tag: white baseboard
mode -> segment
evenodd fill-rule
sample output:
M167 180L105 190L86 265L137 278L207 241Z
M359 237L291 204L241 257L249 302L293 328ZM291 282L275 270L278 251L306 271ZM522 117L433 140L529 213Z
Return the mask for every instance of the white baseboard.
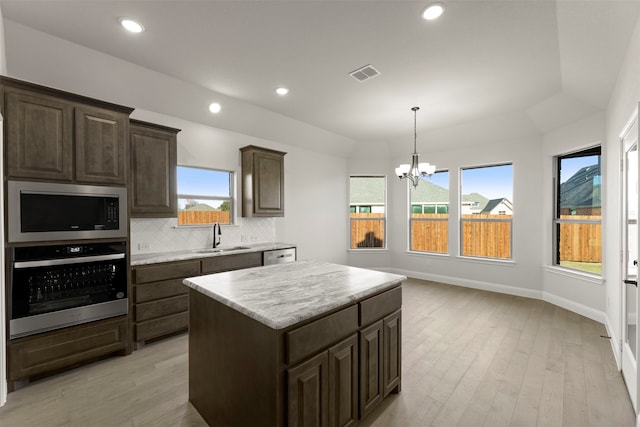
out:
M382 270L390 273L401 274L409 277L453 285L494 292L537 299L545 301L586 317L600 323L605 324L606 317L605 313L587 306L556 295L538 290L531 289L473 280L406 270L391 268L381 269Z

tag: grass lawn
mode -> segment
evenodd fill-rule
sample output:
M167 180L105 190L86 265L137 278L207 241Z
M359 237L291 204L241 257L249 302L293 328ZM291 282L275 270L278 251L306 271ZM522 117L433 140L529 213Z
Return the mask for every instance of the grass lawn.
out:
M570 268L591 273L600 274L602 273L602 264L600 263L578 262L566 261L561 261L560 265L564 267Z

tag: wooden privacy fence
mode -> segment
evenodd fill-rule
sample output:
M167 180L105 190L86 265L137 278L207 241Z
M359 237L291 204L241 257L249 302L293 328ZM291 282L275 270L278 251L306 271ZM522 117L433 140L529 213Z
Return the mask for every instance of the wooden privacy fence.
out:
M374 248L378 247L380 248L384 247L385 229L385 215L382 213L350 213L351 223L351 248L361 248L365 247Z
M601 223L559 223L560 251L560 260L563 261L598 263L602 262L602 253L601 255L602 240ZM588 220L600 220L601 216L585 215L561 215L561 219Z
M466 256L501 258L506 259L511 258L511 240L512 226L509 215L472 214L474 215L463 215L462 238L463 245L461 253ZM560 227L560 260L567 261L597 263L601 262L601 224L572 224L562 223ZM411 250L441 253L448 253L448 214L411 214ZM384 214L367 214L351 213L351 248L364 247L384 247ZM599 217L570 215L562 218L577 219L599 219ZM494 221L498 219L508 221Z
M210 211L178 211L178 224L181 225L209 224L218 222L222 224L230 224L230 211L219 211L214 210Z

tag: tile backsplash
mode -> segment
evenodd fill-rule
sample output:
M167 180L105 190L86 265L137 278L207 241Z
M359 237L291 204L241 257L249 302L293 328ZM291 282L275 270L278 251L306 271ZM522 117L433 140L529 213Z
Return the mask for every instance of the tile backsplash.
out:
M176 251L207 248L212 246L212 227L177 227L177 218L131 218L131 255L148 253ZM237 218L237 224L228 226L222 225L221 246L246 244L265 243L275 241L275 218Z

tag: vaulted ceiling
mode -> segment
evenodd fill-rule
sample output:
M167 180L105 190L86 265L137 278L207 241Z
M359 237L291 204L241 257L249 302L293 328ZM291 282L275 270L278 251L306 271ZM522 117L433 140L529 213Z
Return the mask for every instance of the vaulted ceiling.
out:
M601 0L500 0L444 1L446 12L438 21L425 21L419 16L429 1L366 1L358 0L336 1L287 0L267 1L73 1L1 0L0 4L5 19L99 51L239 100L358 141L390 141L408 139L413 131L412 105L421 106L418 116L418 132L444 132L448 129L508 117L530 132L543 133L605 109L640 13L640 1ZM147 29L136 36L124 32L116 20L123 16L137 18ZM370 63L381 75L359 83L348 73ZM287 86L291 92L282 98L273 92L277 86Z

